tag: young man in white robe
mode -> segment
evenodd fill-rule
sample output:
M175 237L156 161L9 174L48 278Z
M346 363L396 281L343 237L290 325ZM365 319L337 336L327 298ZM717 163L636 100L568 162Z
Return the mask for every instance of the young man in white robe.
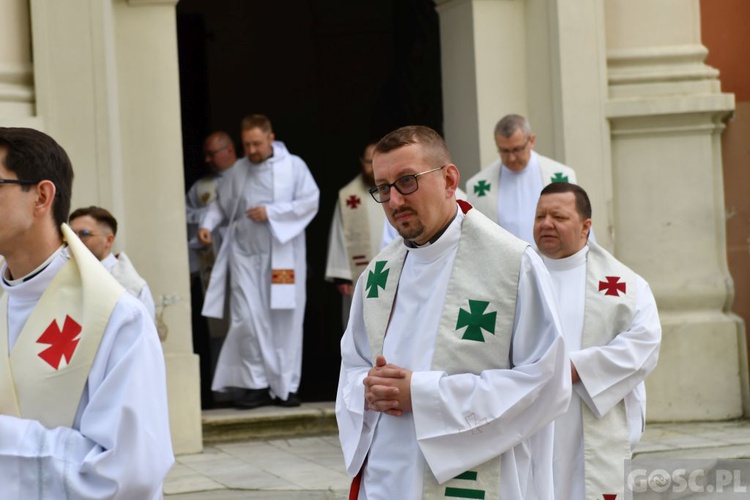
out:
M154 324L141 302L123 289L67 226L73 171L65 151L51 137L32 129L0 128L0 252L4 257L0 303L0 498L15 498L160 499L163 480L173 463L168 415L164 358Z
M569 363L573 384L573 394L569 410L555 421L554 476L556 500L624 496L624 461L630 458L632 448L639 440L645 425L645 379L657 363L661 334L660 322L654 297L646 281L588 238L591 222L591 206L586 192L578 186L566 183L554 183L542 190L536 213L534 229L537 246L552 276L570 359Z
M540 190L545 186L554 182L565 182L576 183L576 175L573 169L544 156L537 154L533 149L536 136L532 132L530 125L524 116L510 114L502 118L495 126L494 137L500 157L468 180L466 186L468 201L485 215L519 238L533 245L533 221Z
M565 411L570 397L570 378L549 276L538 255L528 245L509 234L466 203L455 201L459 175L442 138L430 128L420 126L399 128L379 141L374 154L375 187L371 192L402 237L375 257L356 284L350 321L341 342L342 362L335 412L347 471L353 477L352 498L413 500L447 495L494 499L551 499L552 419Z
M382 230L385 219L383 211L372 199L368 191L374 184L372 165L372 154L375 146L374 142L367 145L360 159L361 173L339 191L330 228L325 279L336 284L337 289L342 298L342 325L347 325L354 283L370 261L381 249Z
M220 353L212 386L213 391L242 390L235 400L235 407L249 409L272 404L291 407L301 405L297 394L301 373L303 325L306 296L306 252L305 229L318 211L319 190L305 162L297 156L290 154L283 143L276 141L268 118L262 115L250 115L242 121L242 142L246 154L227 174L201 222L198 237L203 244L211 244L213 229L226 222L228 228L212 273L203 308L204 316L219 318L223 317L227 272L230 279L230 327Z
M123 287L143 303L152 319L155 319L155 305L153 296L147 283L137 271L125 252L112 253L112 247L116 238L117 222L113 215L105 209L97 206L91 206L74 210L70 215L69 224L71 228L86 246Z

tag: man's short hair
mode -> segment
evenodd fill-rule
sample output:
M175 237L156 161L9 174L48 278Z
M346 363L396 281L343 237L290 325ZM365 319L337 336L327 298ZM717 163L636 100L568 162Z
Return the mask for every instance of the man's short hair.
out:
M71 213L69 220L72 222L74 219L85 216L89 216L101 224L107 225L115 236L117 232L117 221L113 215L110 212L103 208L95 206L90 206L77 209Z
M541 191L540 196L547 194L565 193L570 192L575 195L576 203L576 209L582 220L590 219L592 216L592 207L588 196L585 190L578 185L566 182L555 182L548 185Z
M60 226L68 220L73 180L73 170L71 162L66 152L56 141L46 134L37 130L28 128L14 128L0 127L0 148L4 148L6 153L3 166L17 175L18 179L38 183L45 180L52 182L55 186L56 192L52 207L53 215L59 233L62 237ZM29 191L31 185L21 185L23 191Z
M241 130L242 132L256 128L258 128L265 133L268 134L273 133L271 121L265 115L261 114L252 114L244 117L241 123Z
M503 117L495 126L494 135L509 138L518 130L520 130L526 138L531 136L531 127L527 119L520 115L514 114L510 114Z
M419 144L428 152L430 159L435 161L435 167L451 163L451 157L447 145L442 137L434 130L428 127L416 125L418 126L405 126L391 132L382 138L375 147L374 154L380 154L387 153L405 146Z

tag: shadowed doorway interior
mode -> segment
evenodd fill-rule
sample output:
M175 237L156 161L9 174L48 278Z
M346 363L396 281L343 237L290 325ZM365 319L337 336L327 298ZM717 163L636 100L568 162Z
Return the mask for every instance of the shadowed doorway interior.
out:
M358 159L366 142L402 125L423 124L442 132L442 105L438 14L432 0L289 0L282 2L262 2L242 0L181 0L177 6L183 145L186 188L206 173L202 153L202 139L215 129L229 131L241 156L239 126L242 117L251 113L264 113L272 120L276 137L307 163L320 188L320 212L307 228L308 290L304 337L302 380L299 393L303 401L334 400L340 361L340 300L334 286L324 281L329 226L338 190L359 172ZM194 344L202 359L201 369L203 406L210 407L210 363L203 340L208 334L200 315L194 314ZM192 307L200 304L199 296Z

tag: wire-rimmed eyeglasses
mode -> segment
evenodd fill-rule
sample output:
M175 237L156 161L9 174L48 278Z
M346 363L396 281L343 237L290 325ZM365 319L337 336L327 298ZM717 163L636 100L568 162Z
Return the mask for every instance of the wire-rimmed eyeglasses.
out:
M498 151L501 156L508 156L512 155L514 156L518 156L524 152L530 141L530 136L526 138L525 143L521 146L509 149L502 148L498 148Z
M433 172L443 169L447 166L447 164L424 172L404 176L389 184L384 184L373 187L369 191L374 200L379 203L384 203L389 201L391 188L395 188L401 195L406 195L414 193L418 190L418 177Z

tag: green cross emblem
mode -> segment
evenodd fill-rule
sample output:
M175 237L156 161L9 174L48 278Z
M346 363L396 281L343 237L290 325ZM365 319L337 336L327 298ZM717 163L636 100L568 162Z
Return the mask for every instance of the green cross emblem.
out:
M551 177L551 181L552 183L559 182L568 182L568 176L564 176L561 172L557 172Z
M366 288L368 291L367 298L378 298L379 291L378 288L379 287L385 290L389 269L383 270L388 261L376 261L374 271L369 271Z
M485 180L481 180L476 184L474 186L474 193L479 197L480 197L484 196L486 192L489 192L491 185Z
M467 327L461 339L481 342L485 341L482 333L482 329L494 335L495 333L495 325L497 312L485 313L484 312L489 304L489 302L473 300L469 300L469 312L460 307L456 328L456 330Z

